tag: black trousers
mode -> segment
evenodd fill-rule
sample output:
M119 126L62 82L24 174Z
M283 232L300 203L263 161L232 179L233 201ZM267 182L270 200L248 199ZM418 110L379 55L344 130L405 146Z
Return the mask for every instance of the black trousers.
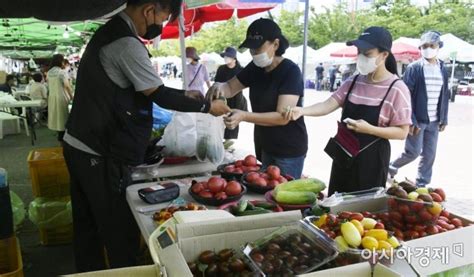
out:
M100 157L83 152L65 144L64 149L64 154L71 178L71 195L74 231L74 250L76 267L78 272L84 272L105 269L104 246L107 251L109 261L111 268L127 267L137 265L137 255L139 251L140 232L125 198L125 188L131 184L130 168L115 160Z

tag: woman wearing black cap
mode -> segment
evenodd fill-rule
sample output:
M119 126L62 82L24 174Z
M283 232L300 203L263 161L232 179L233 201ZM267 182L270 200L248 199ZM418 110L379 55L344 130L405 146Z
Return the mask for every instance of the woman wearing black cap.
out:
M255 123L254 138L257 158L262 161L264 167L271 165L277 165L281 170L283 174L287 174L297 178L301 176L308 145L306 127L302 117L295 121L290 121L281 116L280 111L288 107L302 106L302 98L304 94L303 80L302 75L297 65L291 61L282 57L289 44L276 23L268 19L258 19L249 26L245 41L239 46L249 48L253 59L238 75L225 83L215 83L206 96L212 98L223 96L229 99L245 88L249 87L252 112L246 112L235 108L225 121L227 127L231 129L236 127L242 121Z
M215 77L215 82L226 82L230 80L234 77L243 69L238 60L237 59L237 52L235 48L231 47L227 47L224 52L219 55L224 59L225 64L220 66L217 70ZM227 105L232 109L237 109L247 111L247 99L243 96L242 91L238 91L236 95L231 98L227 99ZM233 129L225 128L224 138L226 141L238 138L239 126L238 126Z
M390 156L390 146L389 139L406 139L411 121L411 107L410 92L404 83L398 78L395 58L391 52L392 40L391 34L382 27L370 27L363 32L357 40L349 41L346 45L354 45L358 48L357 69L359 74L351 77L330 97L326 101L302 108L296 107L284 112L285 118L295 120L305 116L320 116L327 115L342 106L342 116L338 128L338 133L335 138L330 140L325 150L333 159L329 188L329 196L335 192L350 192L368 189L374 187L385 186ZM345 151L351 152L352 157L347 155Z

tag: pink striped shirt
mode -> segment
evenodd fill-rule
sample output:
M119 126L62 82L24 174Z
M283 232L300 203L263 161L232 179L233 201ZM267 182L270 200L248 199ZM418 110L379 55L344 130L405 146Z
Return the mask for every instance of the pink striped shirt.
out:
M411 125L411 113L412 115L410 94L409 90L403 81L397 81L393 86L382 106L379 119L379 126L383 127L394 126ZM384 81L376 83L367 83L367 76L360 75L357 80L350 95L348 100L354 104L373 106L378 106L381 102L387 91L390 85L397 77L396 75ZM344 101L354 77L354 75L346 80L338 90L332 96L338 103L341 107L343 105Z

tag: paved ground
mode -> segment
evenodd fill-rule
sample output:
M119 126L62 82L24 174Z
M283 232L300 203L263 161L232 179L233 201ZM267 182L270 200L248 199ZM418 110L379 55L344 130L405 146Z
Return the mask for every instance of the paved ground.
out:
M444 133L440 137L438 148L438 154L434 169L433 186L445 188L448 196L447 206L449 210L455 210L469 217L474 217L473 207L474 191L472 187L474 183L473 172L473 161L474 97L458 96L455 103L450 103L450 124ZM72 249L71 245L48 247L40 246L37 229L28 219L18 233L23 251L24 270L26 276L54 276L74 272ZM36 145L32 148L29 138L23 134L6 136L0 143L0 166L8 170L11 187L27 204L32 200L31 188L26 160L28 152L33 148L57 146L55 133L41 127L38 131L38 139ZM304 169L304 174L320 178L326 182L329 178L331 159L322 151L328 139L336 130L336 121L341 114L337 112L328 116L319 118L307 118L306 122L309 134L309 150ZM234 147L244 149L249 153L253 153L253 125L244 122L241 126L241 133ZM309 89L306 94L305 102L306 106L325 99L331 94L327 92L317 92ZM397 178L401 179L406 176L415 179L417 163L414 162L401 170ZM392 141L392 157L396 156L403 150L403 141ZM179 86L174 82L172 85Z

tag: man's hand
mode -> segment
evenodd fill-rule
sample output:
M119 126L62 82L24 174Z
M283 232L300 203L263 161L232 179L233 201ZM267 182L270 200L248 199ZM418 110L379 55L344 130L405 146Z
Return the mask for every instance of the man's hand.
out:
M198 100L202 101L203 99L204 101L204 96L202 95L200 91L192 90L188 90L190 91L185 91L185 96Z
M443 132L445 130L446 126L446 124L440 124L439 127L439 132Z
M227 128L231 130L236 128L239 124L239 123L245 119L246 112L240 110L234 109L230 115L226 116L224 122Z
M211 102L211 106L209 112L211 114L215 116L220 116L231 112L231 110L227 105L225 101L221 100L215 100Z
M410 126L409 130L409 134L412 136L417 136L419 134L420 130L420 128L414 125Z
M223 83L215 82L209 89L206 95L206 99L209 101L212 101L216 99L223 98L225 97L224 87L226 84L227 83Z
M288 106L285 110L281 111L282 116L285 117L286 120L294 121L298 120L302 115L303 117L303 108L301 107L290 107Z

